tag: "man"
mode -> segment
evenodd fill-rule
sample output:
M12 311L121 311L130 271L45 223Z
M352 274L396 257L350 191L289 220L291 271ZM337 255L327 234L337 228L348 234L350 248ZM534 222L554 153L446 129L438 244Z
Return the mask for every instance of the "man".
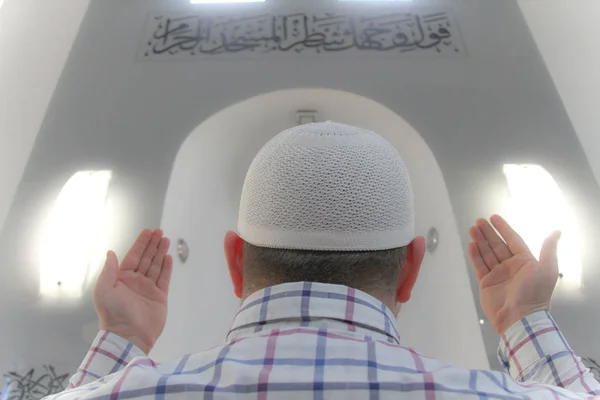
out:
M424 238L415 236L412 192L407 171L396 149L374 133L341 124L327 123L299 126L277 135L258 153L247 174L242 195L237 234L229 231L225 238L225 253L235 295L244 300L224 345L159 366L146 356L165 327L172 258L168 256L169 240L159 231L143 231L119 267L115 254L110 252L93 294L102 329L68 388L55 399L87 398L108 399L143 398L340 399L551 398L572 399L600 394L600 386L570 349L547 310L558 275L556 252L558 232L547 238L538 262L518 235L501 217L478 221L470 232L469 254L479 282L482 308L501 339L499 356L508 373L457 368L419 354L401 345L395 320L401 304L409 301L425 251Z

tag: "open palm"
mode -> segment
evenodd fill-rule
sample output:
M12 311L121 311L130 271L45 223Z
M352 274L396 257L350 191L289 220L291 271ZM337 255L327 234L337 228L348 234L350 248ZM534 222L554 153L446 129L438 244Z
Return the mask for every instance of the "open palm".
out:
M168 290L172 269L173 262L171 256L167 255L170 244L169 239L163 236L162 230L143 230L119 266L116 254L112 251L108 253L106 263L98 279L93 295L94 303L100 322L100 328L116 334L130 341L146 353L148 353L162 332L166 323Z
M479 282L481 306L487 318L498 333L502 334L512 325L533 312L549 309L550 301L559 274L556 253L560 232L555 232L546 239L542 248L539 261L535 258L523 240L502 217L495 215L490 219L493 226L486 220L481 219L469 230L473 242L469 244L469 255ZM496 231L500 232L501 238Z

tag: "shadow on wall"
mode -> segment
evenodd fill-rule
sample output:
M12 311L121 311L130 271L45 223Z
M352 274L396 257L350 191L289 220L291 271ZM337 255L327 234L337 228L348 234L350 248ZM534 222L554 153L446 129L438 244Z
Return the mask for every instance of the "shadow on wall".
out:
M153 352L153 356L162 359L185 353L199 351L222 343L239 304L232 291L222 250L222 238L227 230L236 228L240 195L246 171L258 150L273 136L295 124L297 110L308 109L318 110L319 121L330 120L354 125L378 132L398 149L410 172L415 196L416 226L419 235L424 235L432 225L440 232L440 243L436 251L427 255L412 300L402 310L399 323L404 344L411 345L424 354L470 368L489 368L456 223L442 174L432 152L420 135L402 118L383 105L362 96L340 91L324 89L294 89L267 93L235 104L213 115L193 131L182 146L175 161L165 200L162 224L164 231L175 240L183 237L190 246L190 256L185 264L176 265L170 297L170 313L165 331Z

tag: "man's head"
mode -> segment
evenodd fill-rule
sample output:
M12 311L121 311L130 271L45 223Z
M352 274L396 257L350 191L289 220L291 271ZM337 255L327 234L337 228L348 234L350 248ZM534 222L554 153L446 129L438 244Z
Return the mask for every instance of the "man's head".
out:
M225 239L225 251L236 296L243 298L265 287L287 282L308 281L347 285L371 294L386 303L393 311L397 311L396 302L408 302L424 253L424 238L414 238L414 216L412 190L408 173L399 154L389 143L374 133L350 126L328 122L301 126L282 132L266 144L256 156L247 174L242 194L238 224L239 235L229 231Z

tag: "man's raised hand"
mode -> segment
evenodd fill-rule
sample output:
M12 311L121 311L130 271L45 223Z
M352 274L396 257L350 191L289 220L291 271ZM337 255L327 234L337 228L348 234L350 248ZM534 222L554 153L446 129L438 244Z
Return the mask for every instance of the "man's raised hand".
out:
M561 232L554 232L544 241L539 260L535 258L523 240L502 217L495 215L490 218L491 224L481 218L469 231L472 241L469 245L468 252L479 283L481 304L484 313L496 331L501 335L512 325L533 312L549 309L551 297L558 278L557 247Z
M158 229L153 231L143 230L119 266L116 254L112 251L108 252L106 262L96 284L93 295L95 308L98 315L101 329L106 330L127 339L147 354L151 349L162 332L166 323L168 290L172 272L173 262L172 257L167 254L170 246L169 238L163 237L163 232Z

